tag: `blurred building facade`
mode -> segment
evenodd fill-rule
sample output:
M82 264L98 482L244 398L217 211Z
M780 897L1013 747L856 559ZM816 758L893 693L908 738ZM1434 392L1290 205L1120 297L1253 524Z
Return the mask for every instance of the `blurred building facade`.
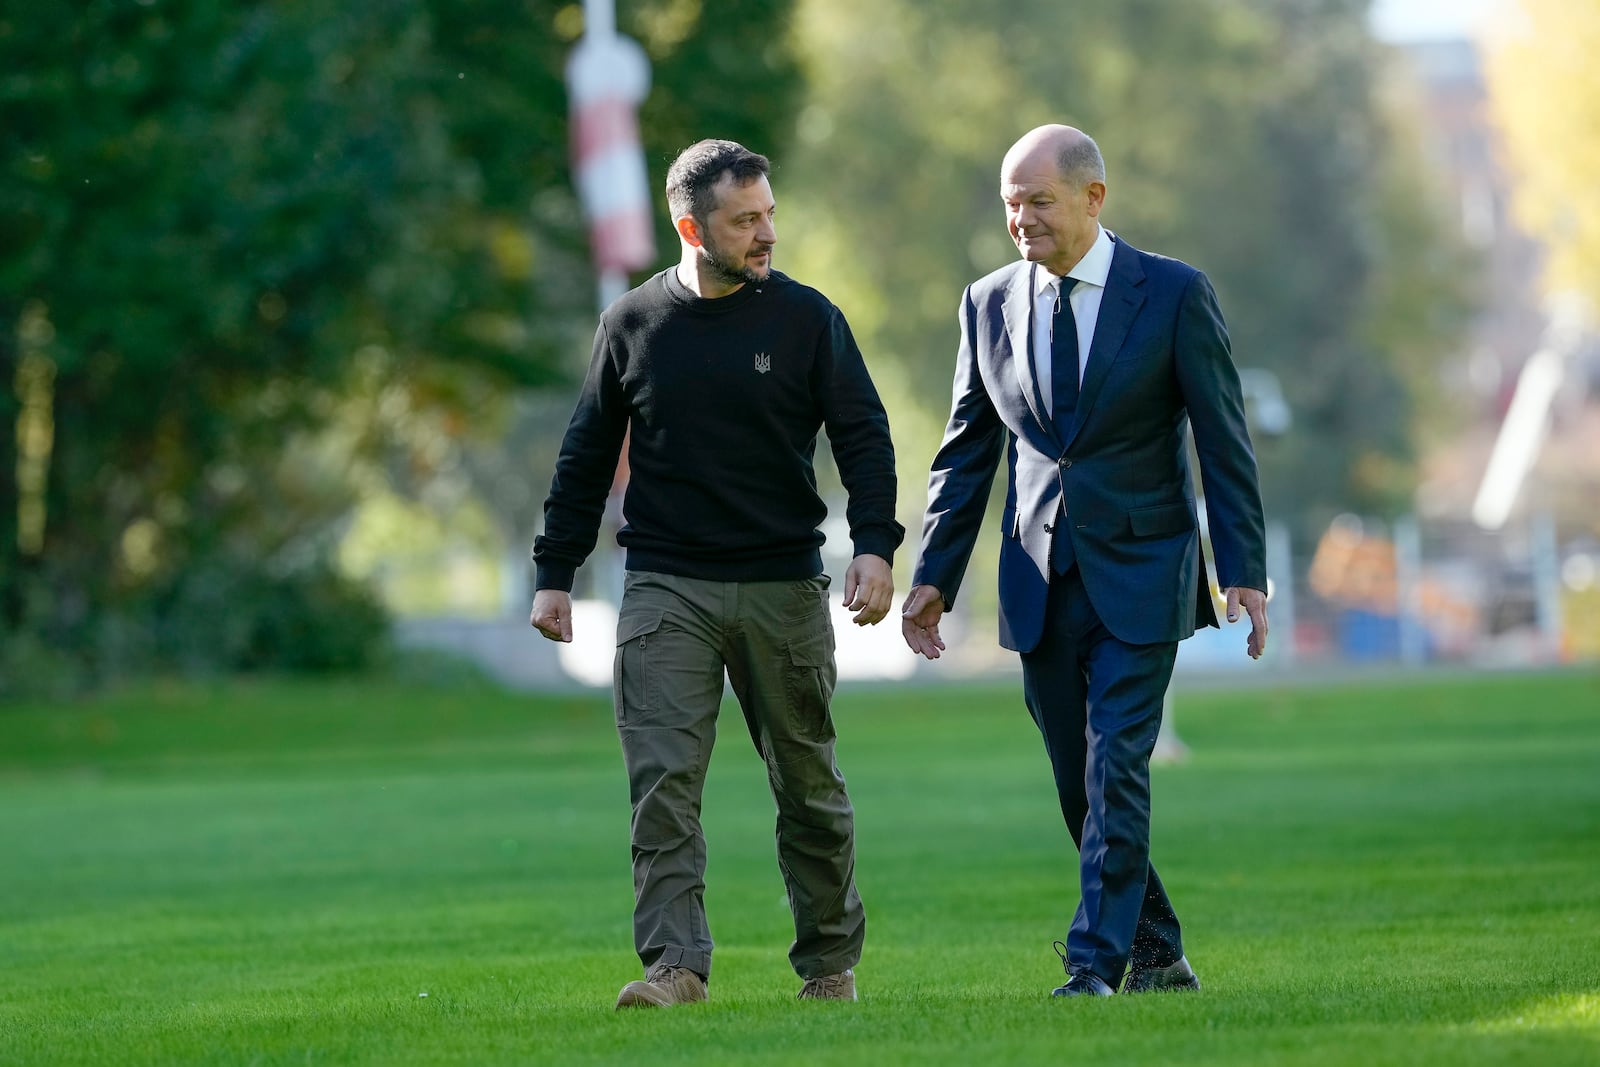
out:
M1503 142L1493 122L1480 45L1466 39L1417 42L1395 49L1402 77L1410 83L1422 118L1422 147L1438 182L1452 200L1463 238L1480 253L1479 310L1460 358L1447 369L1447 385L1473 415L1459 436L1432 449L1417 500L1420 513L1441 518L1465 515L1487 463L1494 438L1510 406L1520 373L1540 346L1550 321L1551 305L1541 284L1546 255L1542 244L1518 224L1513 206L1514 176L1506 164ZM1516 515L1550 512L1564 537L1578 537L1596 518L1587 498L1596 490L1596 457L1600 452L1600 413L1595 402L1600 368L1592 338L1574 355L1550 413L1549 433L1522 493Z

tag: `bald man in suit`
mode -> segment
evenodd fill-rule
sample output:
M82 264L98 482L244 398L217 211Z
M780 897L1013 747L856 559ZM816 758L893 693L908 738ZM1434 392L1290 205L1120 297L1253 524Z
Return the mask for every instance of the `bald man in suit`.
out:
M952 414L932 467L920 554L901 620L910 649L934 660L944 648L938 622L954 604L1002 456L1008 476L999 570L1000 644L1021 654L1025 702L1045 741L1063 814L1080 855L1080 902L1060 954L1069 979L1053 995L1072 996L1199 988L1171 902L1149 858L1150 794L1148 766L1179 641L1217 621L1205 575L1186 440L1192 428L1219 582L1226 589L1228 621L1249 614L1248 656L1259 658L1267 639L1264 520L1239 381L1214 291L1203 273L1185 263L1137 250L1099 224L1107 190L1103 160L1095 141L1075 128L1050 124L1028 132L1004 157L1000 189L1009 230L1022 258L974 283L963 293Z

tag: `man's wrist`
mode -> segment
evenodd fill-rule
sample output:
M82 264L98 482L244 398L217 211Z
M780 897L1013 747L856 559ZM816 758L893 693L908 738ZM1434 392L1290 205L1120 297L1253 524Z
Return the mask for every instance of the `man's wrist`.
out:
M852 533L852 556L873 555L882 559L892 567L894 553L900 542L900 538L889 531L874 527Z
M575 581L576 566L551 562L538 562L535 566L535 592L550 589L570 594Z

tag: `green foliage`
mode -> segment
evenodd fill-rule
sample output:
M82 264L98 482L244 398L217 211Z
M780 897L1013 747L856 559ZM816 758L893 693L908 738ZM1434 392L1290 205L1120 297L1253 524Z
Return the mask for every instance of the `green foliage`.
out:
M309 590L323 582L339 529L363 483L420 494L443 477L471 483L470 449L507 432L508 396L568 380L592 329L594 292L583 224L570 183L563 66L582 8L549 0L415 0L335 6L293 0L265 5L193 0L138 4L98 0L0 17L0 344L0 630L30 633L92 675L108 648L163 645L158 633L193 632L172 655L216 668L251 663L326 665L362 657L330 635L303 657L283 645L318 617ZM629 6L622 28L640 34L657 65L644 136L657 177L671 151L708 132L760 140L794 84L781 33L787 5L665 0ZM259 586L232 610L262 613L214 636L191 611L198 574L218 574L242 559L284 585L277 594ZM22 360L48 369L27 394L45 412L40 492L18 484ZM41 546L18 544L19 511L39 504L45 517ZM761 81L762 94L728 92L741 78ZM510 525L532 527L510 493Z
M210 560L185 572L158 615L170 621L155 637L155 662L206 670L357 671L374 665L386 649L388 618L370 591L323 564L301 568L281 577L245 560Z
M1464 260L1432 207L1409 140L1377 96L1384 55L1363 27L1365 5L1357 2L1232 0L1179 4L1148 0L1096 6L1023 0L999 12L990 4L805 0L796 25L809 88L783 188L798 272L826 288L843 307L900 405L894 413L908 506L919 506L926 469L947 404L956 305L961 286L1015 258L998 201L997 174L1004 150L1029 127L1046 122L1073 123L1096 137L1107 159L1109 195L1103 221L1138 247L1184 259L1204 269L1218 287L1239 365L1275 371L1297 420L1287 439L1257 441L1268 511L1312 530L1341 510L1389 512L1403 507L1411 486L1416 395L1434 387L1428 373L1453 346L1463 321Z
M137 598L128 598L97 620L91 650L55 647L32 628L0 632L0 702L75 697L109 679L164 672L204 675L220 672L358 672L391 662L388 615L371 590L319 561L279 574L252 560L205 557L179 574L174 583Z
M1575 291L1592 297L1600 288L1600 207L1593 192L1600 180L1600 158L1594 151L1594 132L1600 125L1600 70L1592 60L1600 43L1600 8L1561 0L1524 0L1507 7L1488 45L1490 105L1505 144L1505 162L1516 177L1513 195L1517 216L1550 250L1544 285L1553 292Z
M708 906L718 948L709 1004L662 1013L613 1013L610 999L639 969L629 939L628 808L611 713L604 699L336 681L164 686L104 694L70 707L31 706L0 714L0 945L0 1060L42 1064L532 1064L1057 1063L1068 1057L1127 1064L1272 1065L1593 1064L1600 1037L1594 970L1600 926L1591 877L1600 861L1600 730L1592 675L1519 675L1178 693L1176 722L1195 753L1190 764L1154 771L1153 848L1205 987L1201 994L1053 1004L1046 993L1062 976L1049 944L1070 922L1078 880L1041 745L1014 686L844 692L834 708L859 831L858 878L870 919L857 1005L801 1005L785 954L793 931L772 849L772 811L763 769L740 729L725 729L707 788Z
M69 699L79 694L87 687L88 679L83 676L81 660L52 647L32 630L0 628L0 702L27 700L57 701Z

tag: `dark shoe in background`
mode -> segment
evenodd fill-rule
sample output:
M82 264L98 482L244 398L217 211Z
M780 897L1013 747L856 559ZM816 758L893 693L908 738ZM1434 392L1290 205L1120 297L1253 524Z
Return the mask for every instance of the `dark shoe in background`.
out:
M1134 967L1130 972L1123 988L1123 993L1139 993L1164 992L1201 989L1199 979L1184 956L1175 963L1165 967Z

